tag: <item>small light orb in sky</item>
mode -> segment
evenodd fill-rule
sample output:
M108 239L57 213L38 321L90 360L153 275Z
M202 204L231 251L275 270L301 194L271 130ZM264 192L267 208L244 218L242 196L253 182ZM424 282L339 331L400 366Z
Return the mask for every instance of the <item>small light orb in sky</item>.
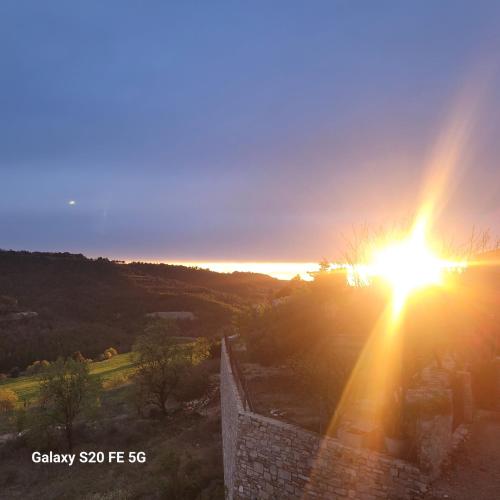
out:
M76 201L74 200L69 200L68 203L68 205L72 206L76 205Z

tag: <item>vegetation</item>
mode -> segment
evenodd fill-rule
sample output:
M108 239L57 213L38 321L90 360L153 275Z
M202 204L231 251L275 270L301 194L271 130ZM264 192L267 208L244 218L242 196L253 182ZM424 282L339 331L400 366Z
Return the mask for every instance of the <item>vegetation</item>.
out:
M48 426L62 426L66 437L68 448L71 453L74 444L73 431L75 419L84 412L88 412L97 407L99 403L99 396L100 384L98 379L91 377L87 364L70 358L64 359L60 358L42 372L40 380L40 405L37 416Z
M354 364L354 358L347 353L341 351L332 338L326 338L319 342L303 354L296 354L291 364L297 384L307 393L311 395L316 399L318 416L320 424L320 432L325 430L321 428L322 422L328 422L334 413L347 382Z
M15 409L18 402L18 398L15 392L10 389L0 389L0 414L4 413L3 414L11 412Z
M239 316L237 326L246 345L246 355L249 360L262 366L261 374L268 373L267 384L288 372L307 395L308 414L285 398L281 398L286 405L285 413L300 419L300 424L320 431L331 421L351 373L364 346L377 327L384 312L390 306L391 292L382 280L374 278L370 284L346 285L346 270L331 269L324 261L310 283L295 279L293 285L279 291L279 299L272 304L248 308ZM498 327L492 314L498 297L498 273L486 266L447 276L447 287L427 287L424 292L415 291L406 300L404 314L399 318L397 338L390 343L399 360L387 372L383 394L378 395L376 404L386 406L381 410L388 435L397 436L403 433L402 423L408 413L437 414L449 411L450 400L428 400L423 407L406 408L405 395L408 389L419 386L424 367L432 367L445 372L452 378L451 365L454 370L467 369L472 371L474 393L480 405L492 409L496 404L494 357L497 352ZM362 377L357 377L351 381L349 393L353 401L363 392ZM369 349L364 352L364 368L373 360L375 373L381 361L376 359L375 350ZM265 395L260 402L267 411L281 411ZM249 387L264 391L267 383L250 382ZM339 413L333 421L338 422Z
M201 400L179 407L175 413L169 413L167 426L163 419L144 418L135 411L132 396L135 385L132 381L138 368L135 353L118 354L107 360L94 362L78 362L71 358L55 362L36 376L21 376L16 379L8 378L0 384L0 393L13 395L14 405L10 405L8 414L0 415L0 432L24 431L19 438L0 444L0 497L11 498L145 498L224 499L220 434L220 421L218 412L210 412L208 416L202 416L196 412L206 404L218 407L218 399L211 400L208 395L213 373L218 372L218 360L207 359L213 351L212 344L205 339L187 341L177 336L162 335L177 348L172 351L174 359L180 351L187 367L175 392L179 401L190 401L193 397ZM81 450L109 451L118 450L129 451L145 450L147 459L145 464L101 464L97 467L76 463L68 476L64 467L34 468L29 455L33 449L60 450L59 443L68 416L76 415L71 424L73 450L77 453ZM161 322L153 324L143 335L147 339L152 333L165 333L165 328L176 330L175 324ZM96 408L96 392L99 379L103 381L103 389L100 393L100 406ZM39 399L40 392L48 397ZM58 405L64 400L68 405ZM151 416L160 416L158 411ZM66 408L73 409L68 414Z
M182 343L177 340L178 328L175 322L163 320L154 322L148 327L143 335L139 337L134 348L137 358L137 370L133 380L136 386L136 395L141 397L139 405L143 407L149 405L154 405L162 414L167 415L167 403L170 397L174 395L183 377L190 368L198 364L209 356L209 346L206 340L200 340L194 343Z
M142 331L146 323L145 314L158 311L192 311L197 319L178 322L183 336L214 336L224 327L230 325L233 314L251 302L265 300L281 285L279 281L264 275L249 273L222 274L196 268L158 264L128 264L113 262L106 259L87 259L83 255L28 252L0 251L0 373L8 373L16 366L21 372L35 361L45 359L50 362L78 351L86 358L96 358L111 346L121 352L130 351L138 332ZM12 317L12 313L33 312L37 315Z
M88 364L89 373L92 377L100 379L104 385L111 383L118 378L128 377L133 373L135 365L132 352L118 355L108 360L101 362L96 362ZM17 379L7 378L0 381L0 390L12 390L17 396L19 402L25 402L30 406L37 404L39 389L39 380L38 376L32 375L18 377Z
M106 349L100 357L99 356L100 360L110 359L112 357L117 355L118 353L118 352L115 348L111 347L107 349Z
M34 375L38 374L47 368L50 364L47 360L43 360L41 361L37 360L27 367L26 372L27 375Z

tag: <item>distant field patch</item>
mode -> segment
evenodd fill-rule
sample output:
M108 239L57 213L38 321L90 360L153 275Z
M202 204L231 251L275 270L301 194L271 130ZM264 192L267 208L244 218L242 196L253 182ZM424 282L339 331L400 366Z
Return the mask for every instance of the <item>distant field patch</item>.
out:
M134 368L133 353L126 353L117 355L105 361L93 362L90 365L90 371L92 375L99 376L104 386L113 386L113 379L124 380L133 372ZM18 378L10 378L0 382L0 388L13 390L18 396L21 401L26 400L32 400L37 396L38 380L36 376L21 376Z

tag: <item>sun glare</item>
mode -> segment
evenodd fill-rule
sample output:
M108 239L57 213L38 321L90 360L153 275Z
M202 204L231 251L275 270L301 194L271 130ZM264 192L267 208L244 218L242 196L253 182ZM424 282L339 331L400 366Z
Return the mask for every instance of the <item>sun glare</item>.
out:
M444 271L447 266L446 262L433 253L426 241L423 225L418 225L407 239L392 244L376 252L371 266L373 275L383 278L390 284L393 290L393 311L399 313L407 297L412 291L426 286L442 284Z
M380 278L389 284L393 291L393 314L399 314L409 294L415 290L434 285L442 285L445 273L449 271L455 271L463 269L466 264L461 262L453 262L440 257L433 251L426 238L426 226L425 221L420 221L414 227L410 234L373 251L370 261L366 264L356 266L350 271L349 282L364 285L371 283L376 278Z

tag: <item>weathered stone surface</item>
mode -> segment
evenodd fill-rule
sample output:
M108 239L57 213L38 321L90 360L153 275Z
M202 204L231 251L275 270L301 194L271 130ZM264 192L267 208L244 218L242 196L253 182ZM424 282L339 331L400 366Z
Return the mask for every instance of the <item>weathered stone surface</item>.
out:
M364 499L421 499L424 495L429 479L418 468L404 461L391 458L369 450L349 448L333 438L320 436L311 432L283 422L247 411L243 407L233 376L225 347L223 342L221 357L221 399L224 475L228 499L340 499L345 498Z

